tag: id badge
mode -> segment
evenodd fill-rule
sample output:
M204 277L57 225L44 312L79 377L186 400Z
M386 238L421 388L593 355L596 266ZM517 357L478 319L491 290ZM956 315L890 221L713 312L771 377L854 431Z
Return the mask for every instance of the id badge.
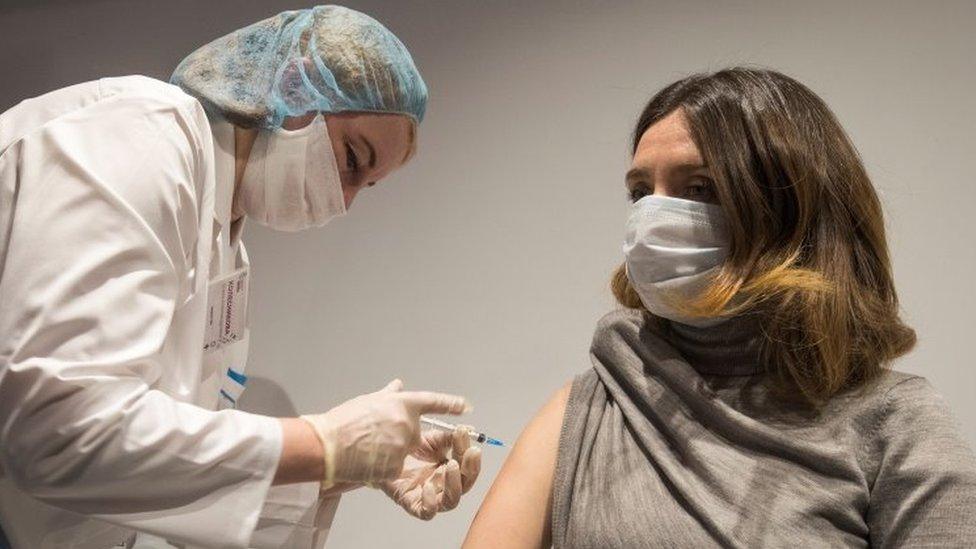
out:
M208 299L205 324L204 352L212 352L241 340L245 337L247 322L247 310L249 275L249 267L243 267L225 276L210 282L208 289Z

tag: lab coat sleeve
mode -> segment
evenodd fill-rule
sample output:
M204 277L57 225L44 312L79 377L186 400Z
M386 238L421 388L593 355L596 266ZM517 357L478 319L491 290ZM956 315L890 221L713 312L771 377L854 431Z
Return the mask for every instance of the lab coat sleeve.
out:
M272 487L268 494L265 505L250 544L251 549L275 549L283 547L299 547L311 549L320 549L324 547L342 494L341 490L330 490L320 493L320 484L316 482L284 485Z
M0 279L0 468L23 491L48 504L184 543L213 547L247 547L280 457L282 434L277 419L232 410L213 412L190 403L199 380L165 374L171 367L199 375L199 349L172 349L173 334L182 330L180 312L198 297L202 287L196 276L200 228L213 218L202 207L206 177L212 178L209 129L200 105L124 96L101 102L45 125L12 144L0 158L0 179L12 200L9 239Z

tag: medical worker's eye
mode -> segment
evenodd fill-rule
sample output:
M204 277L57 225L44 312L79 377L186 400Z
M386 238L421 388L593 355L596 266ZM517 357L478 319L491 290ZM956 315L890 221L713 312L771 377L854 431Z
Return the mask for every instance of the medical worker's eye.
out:
M347 169L351 171L356 171L359 167L359 163L358 158L350 144L347 142L345 143L346 153L346 159Z

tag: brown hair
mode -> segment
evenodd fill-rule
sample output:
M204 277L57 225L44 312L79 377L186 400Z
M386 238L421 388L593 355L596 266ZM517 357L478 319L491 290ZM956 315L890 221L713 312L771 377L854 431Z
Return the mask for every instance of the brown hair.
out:
M881 206L856 149L827 105L803 84L776 71L738 67L707 74L696 74L671 84L653 96L638 119L633 136L633 152L647 128L679 108L685 116L693 139L711 172L719 201L729 221L730 248L728 257L710 286L682 308L697 316L759 312L764 333L763 360L774 386L811 404L820 404L844 388L856 387L878 376L891 360L909 351L915 344L915 332L899 318ZM624 307L644 309L622 266L615 271L611 285L615 297Z

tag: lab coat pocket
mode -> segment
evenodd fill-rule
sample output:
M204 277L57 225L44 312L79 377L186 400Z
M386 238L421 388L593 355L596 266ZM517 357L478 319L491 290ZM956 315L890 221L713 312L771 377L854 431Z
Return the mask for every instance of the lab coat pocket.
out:
M245 389L247 378L245 372L249 341L249 330L245 329L240 339L229 344L204 353L201 387L201 405L209 409L219 409L236 408L236 403Z

